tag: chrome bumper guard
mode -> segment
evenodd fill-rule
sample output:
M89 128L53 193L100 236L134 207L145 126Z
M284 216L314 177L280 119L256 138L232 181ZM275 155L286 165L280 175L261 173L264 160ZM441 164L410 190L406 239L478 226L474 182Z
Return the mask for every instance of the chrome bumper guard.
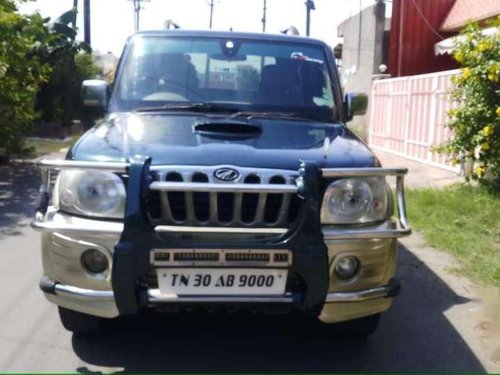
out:
M322 230L325 240L368 239L397 238L410 235L411 231L407 216L404 197L404 176L409 171L405 168L325 168L320 170L323 178L360 177L375 176L396 176L396 194L398 217L396 228L372 228L368 227L353 229L331 226L323 226ZM38 164L42 171L42 184L40 189L42 200L35 221L31 224L34 229L45 231L83 232L89 231L120 234L124 226L118 223L114 225L100 226L91 225L93 220L88 220L91 224L82 226L64 223L57 223L47 220L44 215L49 202L51 170L59 170L65 168L71 168L120 172L126 172L130 164L125 162L106 162L59 160L41 160ZM148 187L152 190L162 191L221 192L234 191L246 193L294 193L298 191L297 186L289 185L251 184L233 184L229 185L219 184L171 182L154 182ZM187 232L226 233L230 231L234 233L247 233L286 234L288 228L243 228L209 227L157 226L155 232ZM156 169L152 165L151 170Z
M167 303L280 303L291 304L298 296L291 293L286 293L285 295L267 296L180 296L173 294L161 294L160 289L149 289L147 292L147 304L151 305ZM114 301L114 296L113 291L102 291L80 288L55 282L44 276L40 282L40 289L46 293L86 301ZM394 297L399 293L400 285L398 281L394 279L388 284L380 287L353 292L328 292L324 303L361 302L377 298Z
M325 240L331 239L335 240L354 239L381 238L396 238L411 235L411 228L407 217L404 194L404 177L408 172L408 168L336 168L334 169L322 169L322 176L325 178L362 177L383 176L381 177L392 176L396 176L396 195L398 215L398 219L397 228L392 229L364 229L322 228Z
M64 285L49 279L48 277L42 277L39 283L39 286L42 291L48 294L51 294L63 297L66 297L83 301L114 301L114 296L113 291L106 291L86 289L81 288L69 285Z

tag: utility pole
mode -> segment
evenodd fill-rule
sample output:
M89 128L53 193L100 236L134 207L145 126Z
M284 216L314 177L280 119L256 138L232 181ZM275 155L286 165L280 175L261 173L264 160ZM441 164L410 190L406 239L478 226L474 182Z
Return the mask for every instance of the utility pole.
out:
M134 29L136 33L139 29L140 21L140 19L141 1L139 0L133 0L134 12Z
M132 1L134 10L134 29L136 33L139 29L140 25L140 12L143 8L142 7L142 3L144 2L148 2L151 0L130 0L128 1Z
M315 5L313 0L306 0L305 4L306 6L306 36L309 36L310 34L310 14L311 10L316 10Z
M84 0L84 42L88 44L89 45L91 45L91 25L90 23L91 19L90 0Z
M74 14L72 22L72 27L75 31L77 27L77 23L78 5L78 0L73 0L73 8Z
M265 32L266 30L266 14L267 8L266 6L267 0L263 0L263 11L262 24L263 26L262 31Z
M213 15L213 10L215 3L214 5L214 0L210 0L209 7L210 5L210 13L209 28L212 29Z

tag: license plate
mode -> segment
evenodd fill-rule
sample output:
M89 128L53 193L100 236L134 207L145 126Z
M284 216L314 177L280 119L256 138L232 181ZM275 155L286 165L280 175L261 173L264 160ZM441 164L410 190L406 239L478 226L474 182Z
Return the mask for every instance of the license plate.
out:
M287 269L247 269L229 268L225 269L185 268L164 268L157 270L159 289L162 294L190 295L280 295L284 294L286 285L287 273Z

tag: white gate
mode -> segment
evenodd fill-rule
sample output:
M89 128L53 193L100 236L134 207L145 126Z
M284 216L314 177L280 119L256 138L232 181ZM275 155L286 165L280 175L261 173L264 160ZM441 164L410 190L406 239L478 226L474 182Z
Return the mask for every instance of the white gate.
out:
M445 125L448 120L447 111L457 107L457 103L451 100L451 90L453 86L451 77L457 74L458 70L442 72L374 81L372 90L369 132L369 143L372 148L391 153L414 160L419 161L450 170L457 171L458 167L452 167L447 156L433 152L433 147L438 145L449 139L451 132Z

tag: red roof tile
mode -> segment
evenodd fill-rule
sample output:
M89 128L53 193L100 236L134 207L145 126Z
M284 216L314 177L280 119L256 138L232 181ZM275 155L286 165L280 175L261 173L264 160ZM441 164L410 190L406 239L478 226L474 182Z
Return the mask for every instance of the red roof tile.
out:
M446 32L457 31L461 29L469 21L480 21L488 19L498 15L500 15L500 0L456 0L456 1L441 26L440 31Z

